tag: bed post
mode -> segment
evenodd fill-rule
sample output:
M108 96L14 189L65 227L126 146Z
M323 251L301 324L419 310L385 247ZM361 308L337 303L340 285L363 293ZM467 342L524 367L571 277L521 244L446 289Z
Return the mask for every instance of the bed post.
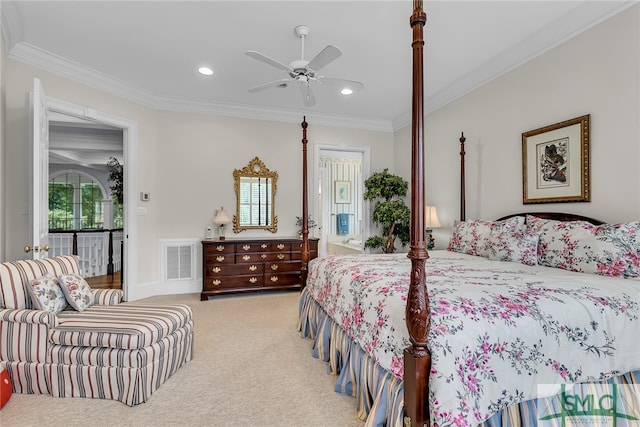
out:
M411 225L410 248L408 256L411 260L411 271L406 310L406 323L412 345L404 351L404 387L405 425L421 426L429 422L427 396L428 377L430 369L430 354L427 347L427 342L430 324L430 311L426 284L425 261L429 258L425 243L424 146L423 54L423 29L426 22L426 14L422 8L422 0L413 0L414 9L410 21L413 32L413 57L412 136L411 207Z
M464 146L466 139L463 132L461 132L461 137L459 138L460 144L460 160L461 164L460 169L461 180L460 193L460 220L465 222L466 216L466 202L465 175L465 146Z
M302 135L303 155L303 177L302 184L303 188L302 193L302 229L301 266L301 285L303 289L306 285L307 276L308 272L307 265L309 260L310 254L308 238L309 231L308 226L308 196L307 173L307 127L306 116L303 116L303 122L301 123L303 136Z

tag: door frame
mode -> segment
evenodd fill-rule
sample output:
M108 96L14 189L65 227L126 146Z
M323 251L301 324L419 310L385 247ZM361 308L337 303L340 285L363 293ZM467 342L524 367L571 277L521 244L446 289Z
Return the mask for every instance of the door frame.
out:
M111 126L122 129L123 133L124 177L124 245L125 257L123 269L123 284L124 300L128 300L129 288L137 276L137 232L136 201L137 176L134 170L137 163L137 154L138 138L137 123L127 119L98 111L94 109L47 96L48 109L55 112Z
M366 145L326 144L328 143L314 143L313 148L314 157L313 170L313 181L308 185L311 185L312 203L312 217L320 218L325 212L319 212L318 193L318 183L320 172L320 159L322 151L337 151L359 153L362 155L362 175L361 190L359 194L364 195L364 181L370 176L371 162L371 147ZM370 233L370 225L369 204L362 200L362 234L363 242ZM323 221L323 229L320 233L321 242L320 242L326 253L326 238L327 234L325 221ZM319 246L319 255L322 251Z

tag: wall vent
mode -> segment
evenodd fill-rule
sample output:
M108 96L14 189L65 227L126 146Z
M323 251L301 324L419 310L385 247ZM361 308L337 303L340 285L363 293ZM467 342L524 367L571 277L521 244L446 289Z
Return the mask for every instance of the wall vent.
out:
M164 240L160 242L162 247L163 275L163 281L165 282L194 280L195 276L196 244L197 240Z

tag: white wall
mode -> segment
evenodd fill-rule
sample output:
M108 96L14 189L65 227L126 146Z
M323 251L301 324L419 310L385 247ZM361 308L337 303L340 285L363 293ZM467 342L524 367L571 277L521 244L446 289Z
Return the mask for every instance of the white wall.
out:
M161 284L160 239L200 239L204 237L205 227L211 224L216 209L223 205L231 214L235 213L235 195L233 189L233 170L245 167L252 158L259 156L269 169L278 172L276 211L278 218L278 236L292 236L296 234L295 217L301 215L302 148L300 123L284 123L152 110L72 81L9 59L5 68L7 83L7 112L6 177L11 183L2 191L7 203L5 235L7 246L6 259L24 258L21 248L26 244L28 207L28 94L32 89L34 76L40 78L48 96L136 122L138 129L138 164L136 168L137 188L134 193L150 192L150 202L138 202L138 207L146 208L146 215L137 216L138 249L137 254L137 282L128 284L130 299L137 299L151 294L193 292L199 284ZM393 133L315 126L311 121L308 128L310 171L313 160L313 143L370 145L372 153L372 170L393 168ZM244 231L235 237L270 237L275 235L266 231Z
M436 111L425 117L426 161L426 195L428 203L436 205L443 228L435 231L437 249L445 247L450 236L453 221L459 217L459 139L461 130L466 135L467 219L493 219L509 213L528 211L561 211L582 214L610 222L638 220L640 216L640 50L640 5L636 5ZM522 205L522 178L521 133L580 116L591 114L591 202ZM397 172L408 178L410 166L410 130L405 128L395 133L395 163Z
M5 237L4 239L5 220L6 216L4 211L5 201L3 186L5 182L4 177L4 163L6 158L4 149L5 145L5 74L4 69L6 61L5 44L4 35L0 30L0 260L5 259ZM0 10L2 6L0 1Z

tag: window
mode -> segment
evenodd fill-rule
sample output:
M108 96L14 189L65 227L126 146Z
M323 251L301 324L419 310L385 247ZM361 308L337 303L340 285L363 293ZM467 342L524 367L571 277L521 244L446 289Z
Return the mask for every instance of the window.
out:
M95 229L102 228L104 223L104 195L101 186L89 176L81 173L63 173L52 178L49 182L49 230L66 230ZM122 209L120 205L120 223L122 216ZM114 205L114 213L117 211Z

